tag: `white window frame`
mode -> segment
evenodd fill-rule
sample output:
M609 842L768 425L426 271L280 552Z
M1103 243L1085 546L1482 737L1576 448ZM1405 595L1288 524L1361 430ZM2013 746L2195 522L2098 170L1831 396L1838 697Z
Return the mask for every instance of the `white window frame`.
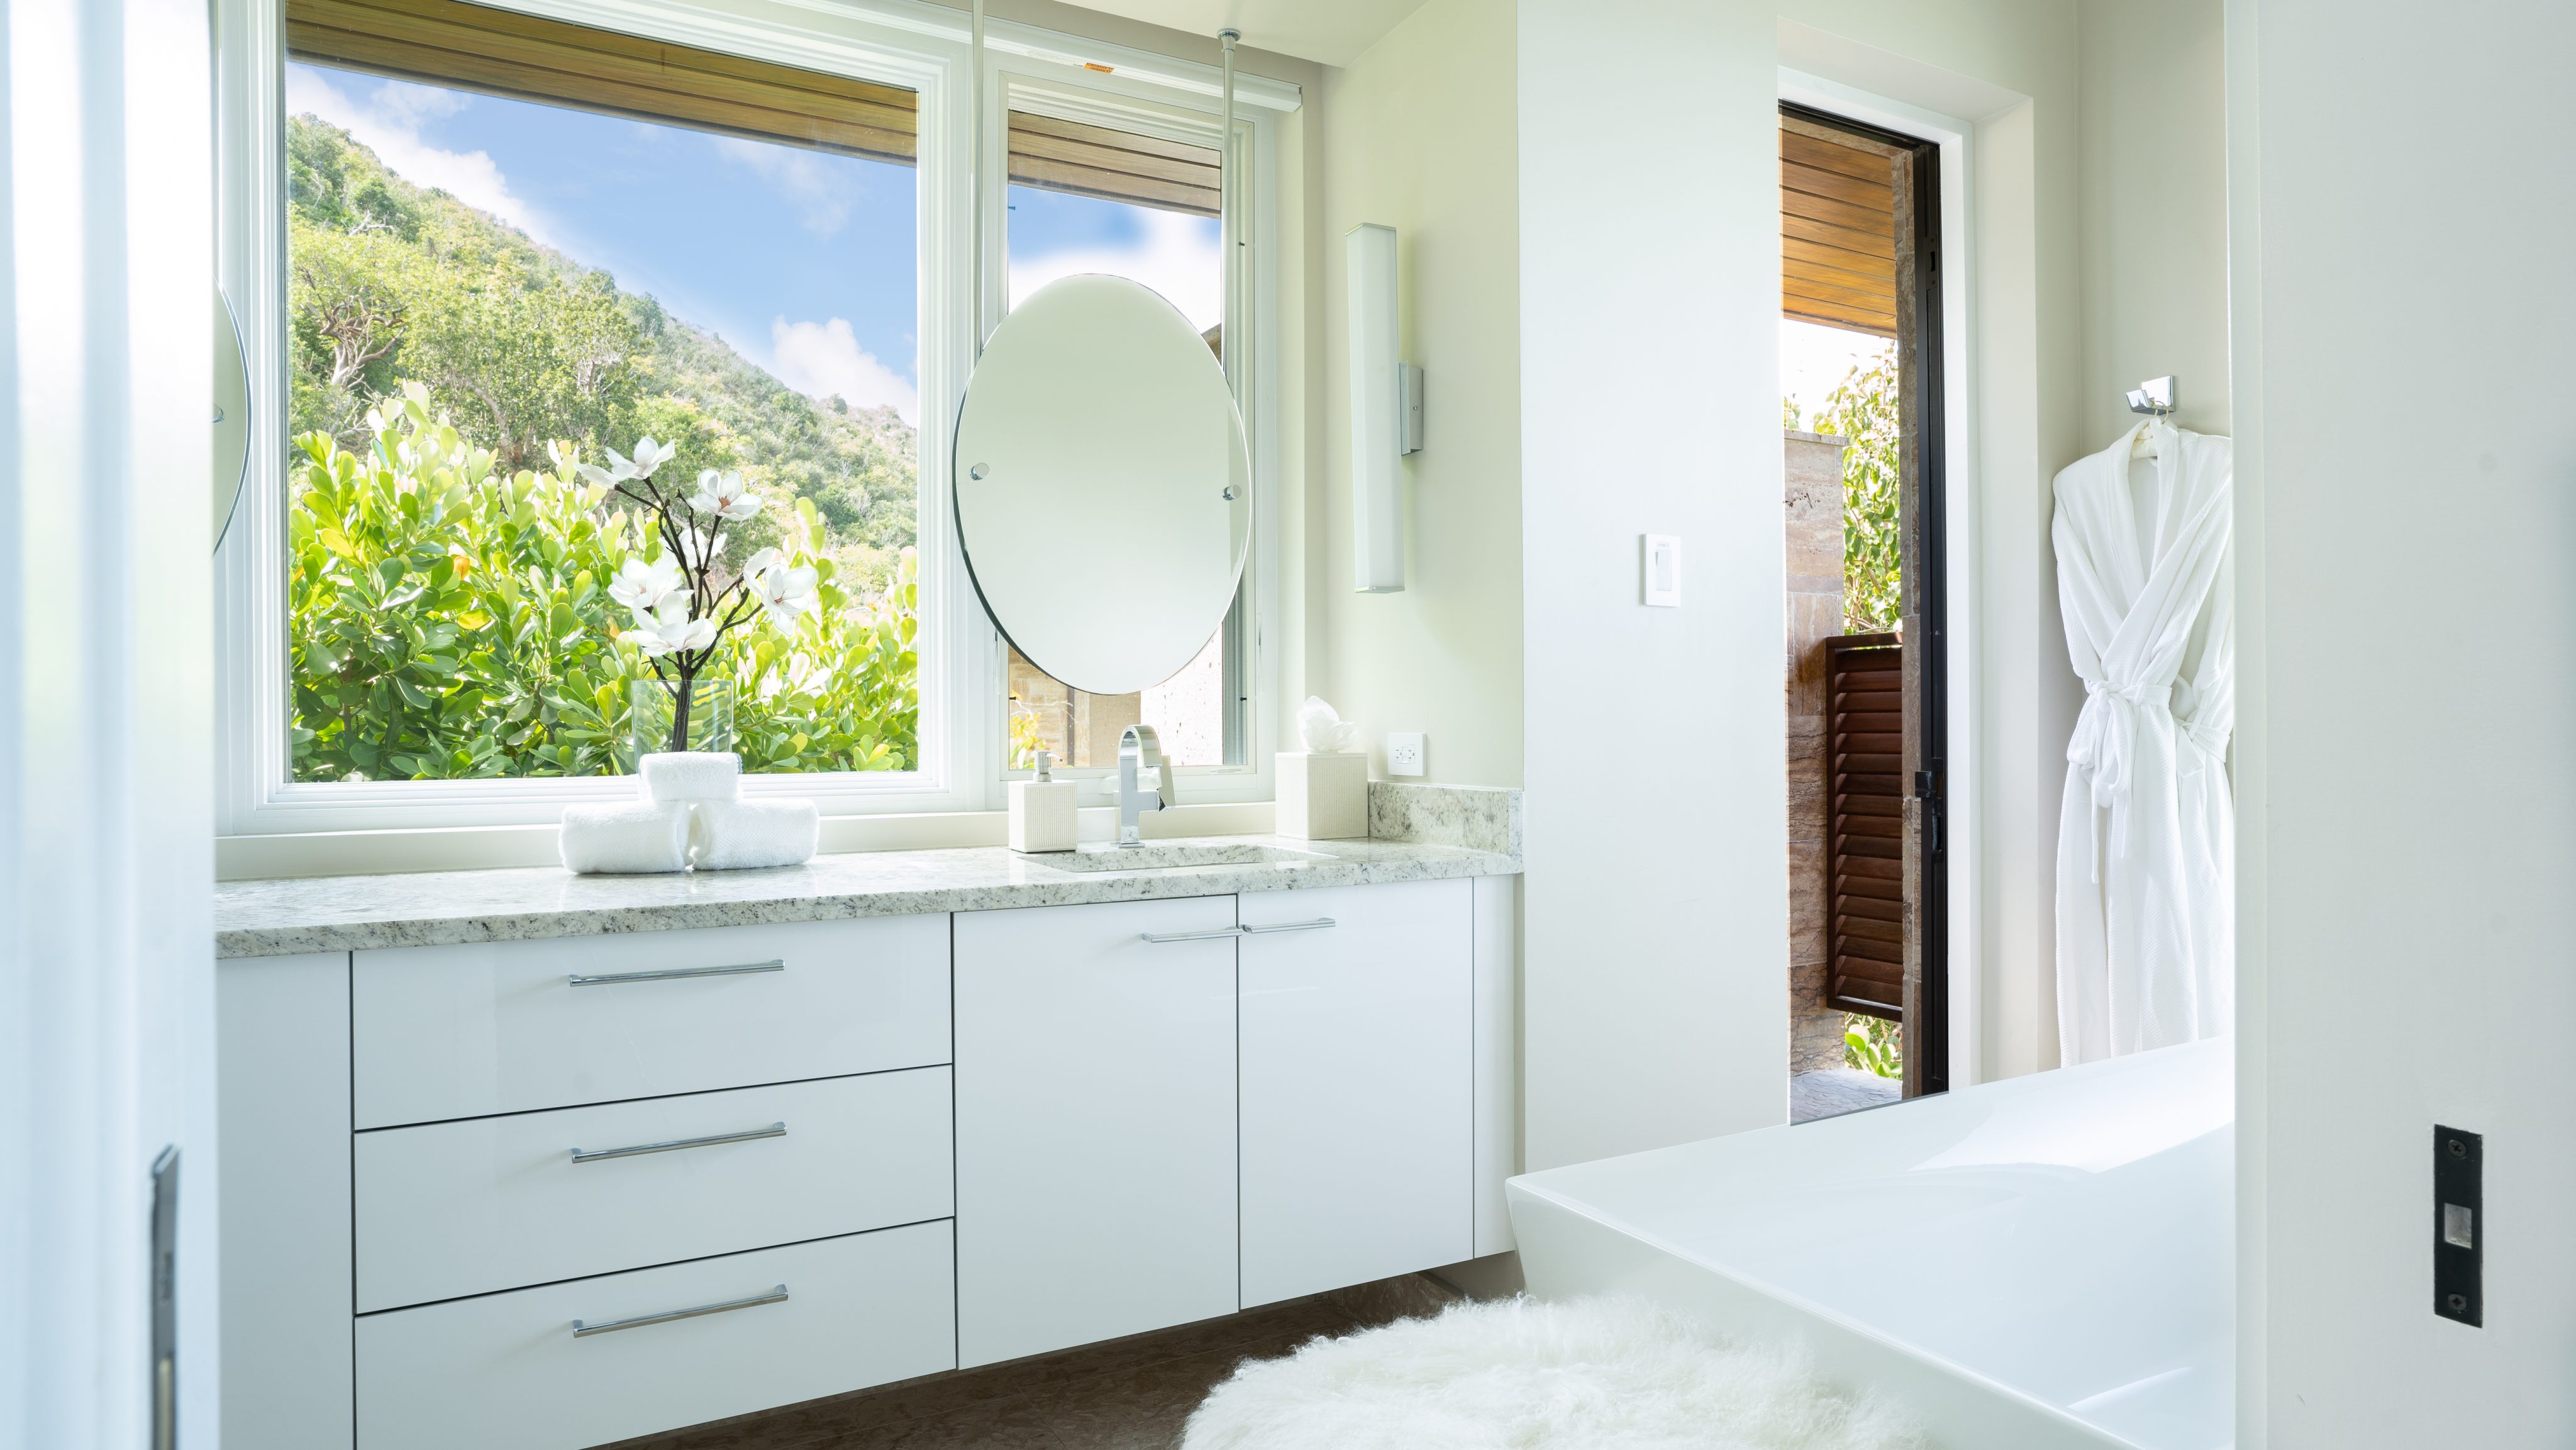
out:
M905 0L816 0L750 14L693 0L480 0L524 13L906 87L920 95L918 300L922 599L920 762L917 771L747 776L747 794L814 798L828 818L941 815L950 825L891 837L962 844L980 834L960 813L999 811L1004 801L1005 650L976 598L955 542L948 486L951 426L971 365L968 45L959 11ZM241 319L254 396L251 476L216 563L218 830L229 838L365 832L379 848L360 869L515 863L529 854L525 828L551 825L568 802L631 797L633 781L620 777L330 784L288 781L283 411L258 402L287 395L283 0L223 0L219 7L219 273ZM1239 76L1237 146L1254 162L1236 199L1253 219L1228 298L1243 298L1252 336L1240 353L1256 483L1250 724L1245 766L1193 770L1187 800L1267 801L1277 665L1268 622L1276 609L1278 467L1276 129L1301 100L1294 85ZM995 113L1029 96L1214 144L1222 84L1215 68L1005 22L987 25L987 106ZM478 859L475 828L518 828L498 860ZM1004 128L991 125L987 184L1002 195ZM985 251L993 278L1003 264L998 242ZM855 837L827 826L826 848ZM418 850L382 840L418 834ZM996 203L987 218L998 229L1007 210Z
M1246 104L1239 77L1235 131L1225 164L1242 168L1224 223L1226 323L1253 470L1255 514L1241 597L1253 611L1239 643L1249 656L1240 662L1250 699L1243 709L1244 757L1239 763L1175 768L1184 800L1206 803L1272 800L1278 660L1268 623L1277 610L1279 458L1277 255L1275 114ZM990 317L998 323L1008 302L1008 114L1019 111L1212 148L1220 145L1223 109L1175 96L1170 86L1101 74L1075 62L988 47L985 91L988 201L985 277ZM1007 643L987 628L994 661L990 696L996 761L1005 760ZM1078 799L1098 805L1115 801L1116 773L1112 767L1058 768L1053 773L1080 785ZM1031 775L1022 769L995 775L996 806L1004 781Z

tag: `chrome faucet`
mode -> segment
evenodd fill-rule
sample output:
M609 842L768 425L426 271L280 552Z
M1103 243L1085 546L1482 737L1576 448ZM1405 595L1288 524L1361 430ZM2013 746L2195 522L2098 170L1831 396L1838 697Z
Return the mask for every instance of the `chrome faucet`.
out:
M1135 724L1124 730L1119 749L1119 832L1116 844L1121 848L1142 847L1140 816L1143 812L1171 809L1177 802L1171 768L1160 749L1157 734L1149 725ZM1139 767L1154 773L1155 785L1151 792L1140 792ZM1150 804L1140 799L1140 795L1150 795Z

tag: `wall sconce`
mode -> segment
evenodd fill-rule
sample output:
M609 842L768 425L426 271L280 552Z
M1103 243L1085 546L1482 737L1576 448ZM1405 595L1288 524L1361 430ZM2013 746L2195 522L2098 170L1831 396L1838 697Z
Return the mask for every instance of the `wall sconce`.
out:
M1356 590L1373 593L1400 592L1404 587L1404 522L1399 459L1422 449L1422 369L1400 359L1396 231L1384 225L1360 224L1346 235L1353 506Z

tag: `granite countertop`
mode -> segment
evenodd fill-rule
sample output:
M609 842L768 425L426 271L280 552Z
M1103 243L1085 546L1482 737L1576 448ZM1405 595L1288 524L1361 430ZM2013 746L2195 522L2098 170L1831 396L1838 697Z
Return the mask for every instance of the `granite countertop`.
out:
M578 876L556 867L227 882L216 890L217 956L232 958L1113 901L1124 901L1518 873L1517 855L1418 841L1304 841L1262 836L1151 842L1151 846L1257 847L1294 855L1293 859L1133 870L1068 870L998 847L822 855L800 867L642 876Z

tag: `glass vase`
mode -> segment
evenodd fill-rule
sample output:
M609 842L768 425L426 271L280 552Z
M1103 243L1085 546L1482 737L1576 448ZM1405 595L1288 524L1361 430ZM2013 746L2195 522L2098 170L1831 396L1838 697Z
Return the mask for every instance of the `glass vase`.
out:
M631 748L635 756L674 751L730 752L736 749L733 681L702 676L689 684L684 720L674 723L682 712L675 694L677 686L653 677L631 682Z

